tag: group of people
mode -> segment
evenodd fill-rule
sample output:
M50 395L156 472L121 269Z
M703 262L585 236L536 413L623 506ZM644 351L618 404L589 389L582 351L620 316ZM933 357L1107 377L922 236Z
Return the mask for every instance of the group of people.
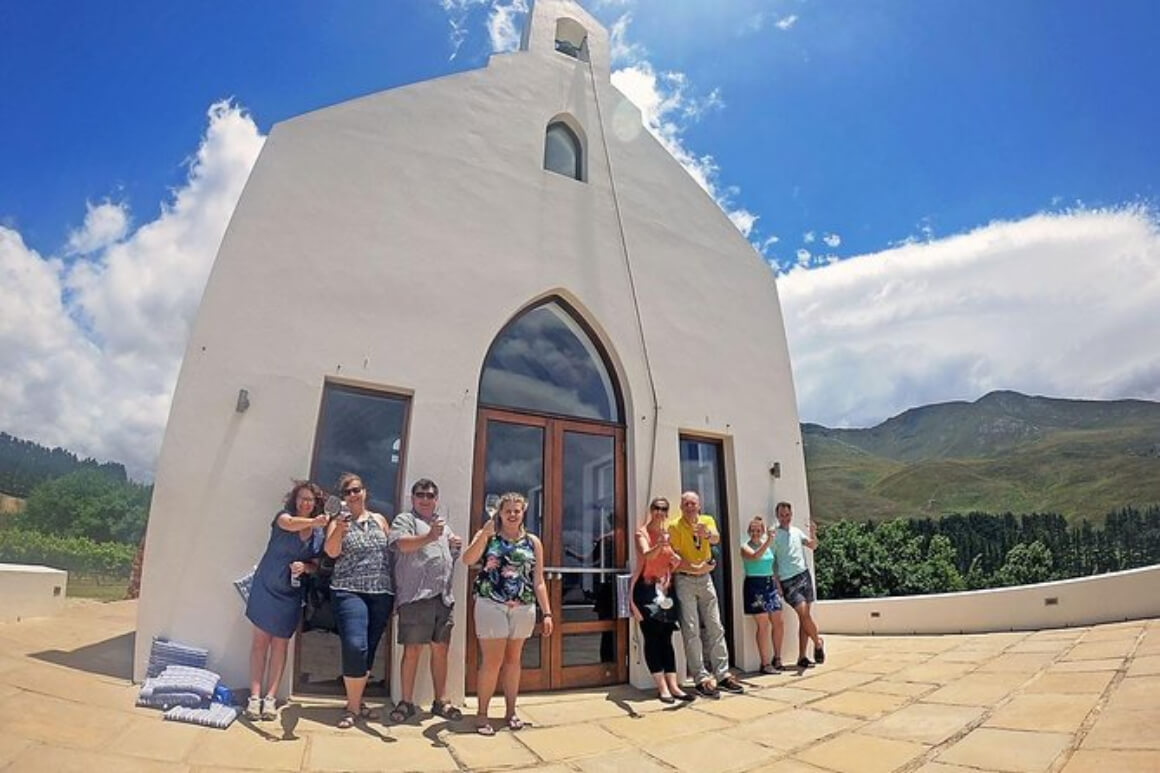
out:
M680 498L680 515L670 519L670 500L659 496L650 502L648 515L634 538L639 558L631 595L632 615L639 623L644 642L645 661L663 702L690 701L695 697L680 688L671 634L679 628L684 646L687 671L693 678L697 694L707 698L719 698L721 690L741 694L745 688L729 670L729 658L712 573L716 566L713 549L720 544L720 534L714 517L701 512L700 496L694 491L685 491ZM762 672L770 674L783 670L780 654L783 628L781 617L782 599L794 609L799 619L797 668L803 669L825 661L824 642L810 613L815 591L804 550L815 548L818 540L811 520L808 536L792 524L792 506L782 501L776 506L777 527L767 529L763 516L755 516L748 525L746 540L739 546L745 570L743 593L745 613L754 618ZM813 642L813 662L806 656L807 643Z
M482 735L495 735L488 708L502 677L506 727L518 731L524 724L516 712L523 646L540 618L545 637L553 632L553 616L544 576L544 549L540 539L523 528L527 501L519 492L502 494L494 511L466 545L438 512L438 485L423 477L411 486L411 509L390 519L367 508L368 491L359 475L345 472L336 483L343 504L338 515L324 512L326 493L313 482L296 482L273 520L268 545L256 569L245 613L254 626L250 656L250 696L244 712L251 721L276 719L276 698L284 669L289 639L298 628L303 602L302 575L327 571L340 648L346 703L337 727L345 729L380 715L362 699L378 647L393 611L397 614L397 642L402 646L401 699L388 713L392 722L406 722L419 711L413 700L421 653L428 649L434 698L429 713L451 720L462 719L462 712L447 699L446 688L454 602L452 579L456 560L478 568L474 583L474 628L479 641L476 729ZM740 693L745 689L731 672L713 579L713 547L721 542L714 518L700 512L700 497L692 491L682 494L680 516L670 520L668 499L654 498L635 542L639 554L630 605L644 638L644 655L663 703L695 699L680 688L671 634L680 629L688 668L700 696L716 698L722 690ZM814 662L824 663L823 642L809 613L814 591L803 549L817 545L812 523L808 536L790 524L793 510L784 502L777 506L778 528L767 530L760 515L751 521L741 552L745 566L745 613L755 616L763 672L781 670L781 598L794 608L800 619L798 667L811 665L804 648L812 639Z
M360 476L345 472L336 484L344 505L337 516L324 513L325 493L313 482L296 483L273 521L268 546L256 569L245 614L254 626L250 658L250 696L244 713L251 721L276 719L276 697L284 669L289 639L298 627L302 605L301 577L330 564L329 586L341 648L341 662L346 704L337 726L346 730L362 719L378 719L380 713L362 700L378 647L393 611L397 614L397 641L403 648L401 668L401 699L388 713L392 722L405 722L419 712L413 697L421 654L428 649L434 697L430 714L459 721L463 713L446 698L449 647L453 623L452 577L456 560L480 567L475 580L474 622L482 656L478 672L478 732L494 735L487 711L502 671L506 725L516 731L524 726L516 711L523 644L535 627L538 608L545 636L552 633L552 617L545 580L542 542L523 528L527 500L516 492L501 495L494 516L487 520L466 546L437 512L439 489L432 479L419 479L411 487L411 509L390 519L367 508L368 492Z

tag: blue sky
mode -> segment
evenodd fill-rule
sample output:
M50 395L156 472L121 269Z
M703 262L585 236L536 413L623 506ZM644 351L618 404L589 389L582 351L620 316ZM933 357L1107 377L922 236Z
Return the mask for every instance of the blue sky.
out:
M1128 0L1095 3L1072 0L834 0L593 0L582 4L614 33L613 82L640 106L647 125L703 185L777 271L802 419L842 425L872 424L917 403L975 398L994 387L1070 397L1160 397L1160 360L1125 341L1159 329L1157 208L1160 195L1159 2ZM147 475L159 440L184 340L219 237L265 134L276 121L367 93L485 65L490 53L514 48L524 0L393 0L389 2L125 2L108 4L2 3L0 18L0 281L0 405L0 429L100 456L126 458ZM72 372L90 373L72 388L56 386ZM93 383L107 399L92 405Z
M753 238L780 237L770 254L787 263L799 247L842 257L881 249L912 235L955 233L994 220L1085 203L1098 206L1156 199L1160 172L1160 102L1153 97L1160 70L1160 3L1120 0L1104 3L1021 0L1000 3L948 0L937 2L641 2L592 4L590 9L609 26L630 13L627 37L657 70L683 72L694 98L717 92L721 104L683 127L684 144L695 154L713 154L722 186L741 189L732 202L759 216ZM0 113L10 117L0 123L0 218L39 250L56 250L84 217L83 200L123 200L142 218L185 176L181 163L197 145L208 104L230 97L246 108L264 134L275 121L369 92L484 65L492 47L486 26L491 4L466 2L448 12L436 0L404 0L390 3L157 3L74 4L65 23L54 3L8 3L0 19ZM454 59L449 20L462 14L467 33ZM837 250L801 242L803 233L840 235Z

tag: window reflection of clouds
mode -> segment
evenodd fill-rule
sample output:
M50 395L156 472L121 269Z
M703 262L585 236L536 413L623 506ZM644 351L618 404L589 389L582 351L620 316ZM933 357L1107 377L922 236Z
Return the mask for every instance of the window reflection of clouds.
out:
M485 473L485 494L500 494L510 491L516 491L524 494L529 502L525 518L525 528L534 533L539 533L543 483L543 429L539 427L490 421L487 430L487 459Z
M593 343L570 315L556 303L548 303L528 311L508 326L494 342L485 363L480 388L480 403L617 422L620 418L610 375Z
M328 384L324 396L317 456L314 466L316 481L326 489L333 487L340 473L350 471L360 475L370 494L369 509L390 514L395 510L398 497L396 489L402 432L407 401L393 396L368 394Z
M610 437L568 432L564 436L563 495L563 516L562 535L565 547L565 566L612 567L615 557L615 544L604 537L611 532L614 492L611 484L615 477L604 474L613 464L614 440Z

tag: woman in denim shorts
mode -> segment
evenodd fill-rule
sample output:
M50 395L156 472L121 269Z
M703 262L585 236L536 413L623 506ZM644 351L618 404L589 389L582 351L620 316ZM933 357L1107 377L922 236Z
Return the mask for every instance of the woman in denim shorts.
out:
M488 706L497 684L499 673L502 666L506 724L512 730L520 730L524 724L515 711L521 672L521 660L524 644L535 628L537 599L543 611L543 636L551 636L553 622L543 571L543 547L539 538L524 531L524 518L527 502L523 495L512 492L500 496L495 518L489 518L465 550L462 559L468 566L481 562L482 566L476 578L474 590L474 623L482 657L477 680L478 713L477 730L482 735L493 736L495 731L488 719Z
M782 605L779 595L778 584L773 574L774 554L772 547L775 532L768 530L762 515L753 517L747 528L748 538L741 546L745 575L743 587L744 613L753 617L757 625L756 639L761 661L761 673L773 674L783 669L780 655L784 627L781 612Z

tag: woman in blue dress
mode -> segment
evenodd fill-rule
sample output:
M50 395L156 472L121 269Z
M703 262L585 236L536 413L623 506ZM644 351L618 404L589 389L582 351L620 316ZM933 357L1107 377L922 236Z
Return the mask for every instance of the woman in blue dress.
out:
M296 580L304 573L315 571L315 559L321 551L328 517L322 512L324 493L316 484L298 481L287 495L282 509L273 520L268 545L256 569L246 609L246 616L254 625L250 657L250 695L245 714L250 719L276 719L276 696L285 665L289 640L298 627L303 600L303 591ZM268 685L263 699L262 680L266 674Z

